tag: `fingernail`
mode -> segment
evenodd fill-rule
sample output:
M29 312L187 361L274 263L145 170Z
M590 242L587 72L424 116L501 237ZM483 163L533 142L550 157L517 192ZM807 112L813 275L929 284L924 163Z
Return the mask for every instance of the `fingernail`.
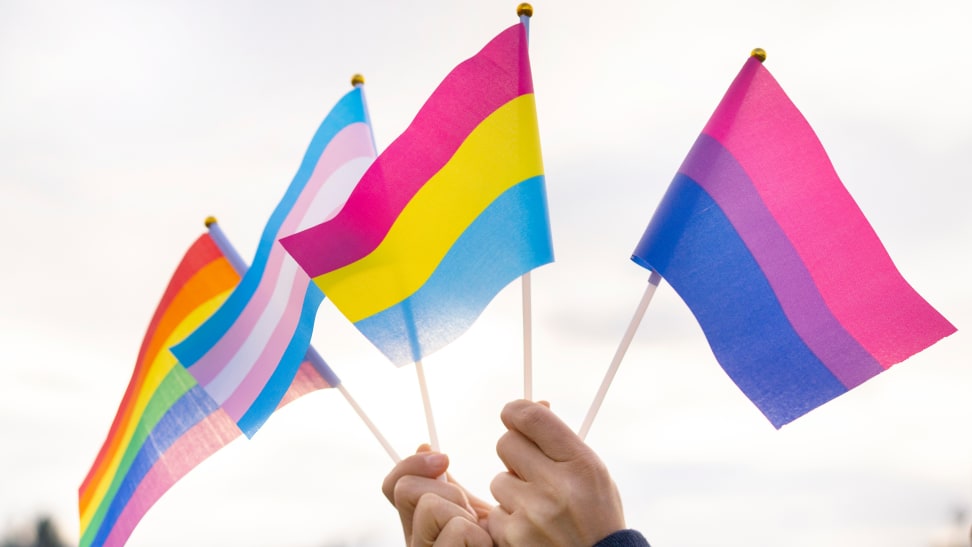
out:
M445 454L437 453L431 453L425 456L425 460L427 464L433 467L444 467L447 463L447 457Z

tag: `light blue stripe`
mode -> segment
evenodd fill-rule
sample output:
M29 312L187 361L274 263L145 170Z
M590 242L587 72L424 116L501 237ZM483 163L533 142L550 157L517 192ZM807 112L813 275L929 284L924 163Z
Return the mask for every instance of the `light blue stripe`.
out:
M190 367L205 355L236 321L254 294L264 274L272 245L277 239L279 230L308 182L321 156L334 137L343 129L352 123L368 123L361 88L355 88L344 96L334 107L318 128L306 152L303 160L290 186L267 222L252 264L234 290L219 309L183 341L171 348L174 355L185 367Z
M535 268L553 261L553 254L546 198L544 176L539 176L524 181L509 189L500 196L470 225L444 257L426 283L404 301L355 323L356 327L394 363L399 366L416 361L447 345L466 331L500 290L517 278Z
M274 372L258 396L244 415L236 423L248 437L252 437L276 409L292 383L298 369L304 360L308 349L318 308L325 295L311 282L305 295L297 327ZM332 379L337 379L332 373ZM330 383L331 379L324 377Z

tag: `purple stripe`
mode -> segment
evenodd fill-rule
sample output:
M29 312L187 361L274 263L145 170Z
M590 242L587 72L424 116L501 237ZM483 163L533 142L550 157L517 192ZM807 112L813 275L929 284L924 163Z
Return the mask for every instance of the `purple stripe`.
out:
M763 271L791 324L810 349L847 388L852 388L884 370L875 358L844 329L823 300L806 266L783 231L759 196L752 181L729 151L713 138L702 133L686 158L679 171L697 182L718 204L733 225Z

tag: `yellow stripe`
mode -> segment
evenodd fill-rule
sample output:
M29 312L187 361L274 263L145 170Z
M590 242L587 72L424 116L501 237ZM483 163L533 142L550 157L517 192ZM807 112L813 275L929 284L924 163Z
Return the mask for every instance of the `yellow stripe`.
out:
M390 229L386 237L374 251L362 259L337 270L317 277L314 281L351 322L370 316L407 298L425 283L449 249L469 225L503 192L521 181L543 174L534 96L526 94L512 100L493 112L471 132L447 164L419 190Z
M111 454L109 462L104 473L97 478L94 495L90 497L90 503L81 509L80 521L82 530L86 530L97 508L100 504L116 474L121 460L134 434L136 428L151 398L164 378L177 363L169 348L184 339L206 319L211 316L227 297L230 291L225 291L202 304L194 310L174 329L152 361L144 382L136 397L135 410L132 415L134 419L129 421L122 432L123 440L118 446L118 450Z

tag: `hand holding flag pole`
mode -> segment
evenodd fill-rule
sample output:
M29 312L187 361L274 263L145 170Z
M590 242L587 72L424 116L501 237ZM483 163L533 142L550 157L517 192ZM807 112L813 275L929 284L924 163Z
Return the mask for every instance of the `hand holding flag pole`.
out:
M394 463L398 463L401 458L376 426L367 415L336 376L313 346L309 346L305 358L326 381L338 389L385 450ZM214 216L210 216L205 220L205 224L213 240L239 275L243 276L247 270L248 266L225 235Z

